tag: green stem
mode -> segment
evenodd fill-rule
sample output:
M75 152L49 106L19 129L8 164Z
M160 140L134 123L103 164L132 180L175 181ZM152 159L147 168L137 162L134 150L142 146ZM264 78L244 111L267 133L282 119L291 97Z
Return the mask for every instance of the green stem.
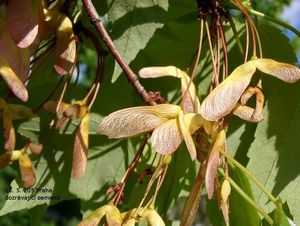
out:
M266 194L266 195L275 205L277 208L277 199L269 192L266 189L248 170L232 157L226 152L225 151L221 149L220 152L220 153L228 159L232 164L238 168L251 179L252 179L255 184L260 188L262 192Z
M273 225L273 221L271 217L259 206L240 188L231 178L228 178L231 185L242 197L262 215L267 221L270 225Z
M260 56L260 58L263 58L263 54L261 40L257 29L254 25L254 29L258 43L259 50Z
M300 31L297 30L297 29L281 20L280 20L276 18L274 18L258 11L254 10L250 8L247 8L247 9L250 13L254 15L259 16L275 23L283 27L288 29L298 36L300 37Z

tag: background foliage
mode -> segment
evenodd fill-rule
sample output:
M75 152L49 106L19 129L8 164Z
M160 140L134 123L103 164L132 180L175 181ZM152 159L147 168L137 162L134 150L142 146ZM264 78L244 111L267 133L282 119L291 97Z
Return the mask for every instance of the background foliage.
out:
M44 145L43 154L33 159L38 180L36 187L53 189L53 195L60 198L56 201L43 200L35 201L5 201L6 189L11 185L13 192L20 188L20 180L16 163L0 172L1 225L74 225L91 211L106 203L108 199L103 195L113 183L120 181L131 160L136 152L140 138L117 140L109 140L103 136L96 135L96 129L103 116L122 108L144 104L125 77L110 54L105 60L105 75L98 98L92 109L90 128L90 144L87 171L80 181L70 180L74 133L77 125L76 121L62 127L59 131L49 130L51 115L41 110L38 116L29 121L17 122L16 127L19 135L17 147L21 148L25 142L24 136ZM231 154L245 166L275 195L280 196L291 219L300 225L300 195L299 158L300 123L299 118L300 84L284 84L273 78L265 77L263 81L266 104L264 111L264 121L256 125L234 118L229 133L228 148ZM174 65L182 69L189 68L191 60L197 49L199 32L196 2L183 0L133 1L109 0L107 1L95 1L95 6L105 22L106 27L116 46L127 63L136 71L143 67L155 65ZM158 198L157 206L159 211L169 224L175 225L181 215L175 213L181 208L179 200L183 200L187 195L195 178L198 166L192 163L182 145L173 160ZM262 40L264 56L294 64L298 62L295 53L288 39L278 27L258 18L257 24ZM28 83L29 97L28 105L34 109L45 99L59 79L52 66L51 56ZM73 92L67 94L67 100L82 98L94 76L96 68L96 55L89 42L84 39L79 45L80 84L73 87ZM231 210L231 224L258 225L259 215L234 192L230 198ZM140 173L148 167L152 160L150 146L126 189L124 209L135 207L145 188L146 183L139 184L134 182ZM179 80L161 78L156 80L141 80L144 86L150 91L158 91L172 103L178 103L180 97ZM203 59L199 65L195 82L202 98L207 92L212 69L207 47L204 45ZM242 187L252 194L256 201L270 212L275 210L257 188L235 170L234 176ZM262 10L268 8L268 12L276 16L289 1L253 1L253 6ZM220 225L222 216L210 200L207 204L207 214L211 220L211 225ZM244 60L235 46L229 45L230 71ZM86 27L93 28L84 12L80 20ZM233 40L233 33L228 28L227 40ZM81 1L77 1L75 11L82 8ZM244 33L240 32L241 41L244 41ZM26 192L17 194L26 196ZM170 210L176 202L176 208ZM237 25L238 30L243 25ZM203 216L202 209L199 214Z

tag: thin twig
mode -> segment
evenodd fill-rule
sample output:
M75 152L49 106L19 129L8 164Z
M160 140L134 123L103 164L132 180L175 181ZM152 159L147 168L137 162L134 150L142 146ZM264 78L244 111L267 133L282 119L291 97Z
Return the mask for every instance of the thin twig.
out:
M225 31L222 23L220 23L220 27L219 27L221 34L222 42L223 56L224 60L223 65L223 81L228 75L228 61L227 46L226 42L227 44L226 38Z
M121 181L121 187L117 194L113 198L111 201L117 205L118 204L125 187L125 185L127 182L130 176L136 167L141 157L147 143L148 139L148 137L146 137L135 155L135 156L130 165L127 169L124 176L123 177Z
M205 23L207 34L209 46L210 51L211 55L211 57L213 65L213 69L212 84L211 88L214 88L216 85L217 78L216 77L218 76L217 73L215 58L214 53L212 42L212 40L210 34L209 26L206 20Z
M186 90L183 95L183 97L181 103L182 104L188 94L189 90L190 87L194 79L199 62L202 48L203 38L204 24L204 20L202 19L200 19L200 26L199 43L198 48L194 65L190 80L187 86Z
M127 77L129 81L144 100L146 102L150 104L151 105L158 105L155 101L151 96L140 83L136 74L135 74L124 60L120 54L116 49L111 39L102 23L98 14L91 0L82 0L83 4L88 15L92 23L95 27L110 51L113 55L115 59L118 63Z
M245 17L245 22L246 38L246 48L245 52L244 63L246 63L248 58L249 48L249 44L250 46L249 41L249 26L247 21Z

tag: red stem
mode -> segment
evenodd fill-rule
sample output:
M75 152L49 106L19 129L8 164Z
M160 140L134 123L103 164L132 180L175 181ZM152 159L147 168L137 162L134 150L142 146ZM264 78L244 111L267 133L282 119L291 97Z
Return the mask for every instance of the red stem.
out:
M124 72L127 77L129 81L144 100L147 103L151 105L157 105L157 104L152 98L150 95L140 83L136 74L135 74L124 60L120 54L116 49L111 39L102 23L98 14L91 0L82 0L83 4L88 15L91 21L95 27L102 38L104 42Z

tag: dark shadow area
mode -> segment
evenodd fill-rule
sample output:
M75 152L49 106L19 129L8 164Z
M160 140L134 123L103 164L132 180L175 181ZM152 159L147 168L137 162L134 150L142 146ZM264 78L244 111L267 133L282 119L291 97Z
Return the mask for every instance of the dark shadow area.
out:
M292 84L287 84L282 81L267 75L263 75L263 84L265 97L268 103L268 120L267 135L271 143L273 139L276 139L273 149L278 152L278 156L274 160L274 164L271 170L277 172L275 180L275 184L273 188L272 193L276 196L295 179L299 176L300 172L299 162L300 156L300 148L299 144L300 136L300 119L299 121L300 113L300 91L300 83ZM297 58L291 45L289 45L289 41L287 37L283 35L279 29L266 25L262 25L259 27L262 44L264 47L264 57L268 57L281 62L296 62ZM274 178L270 175L268 180Z
M269 139L274 139L275 135L276 140L274 149L278 152L278 157L275 161L275 164L271 170L279 170L276 176L275 185L272 192L276 197L283 189L299 176L300 172L299 162L300 156L300 148L299 144L300 136L300 119L299 121L300 113L300 91L300 84L285 84L280 81L268 77L265 82L266 97L268 98L269 123L267 133Z
M251 145L255 138L254 135L257 127L257 123L252 123L246 122L242 120L235 116L234 115L227 133L229 137L230 136L237 130L241 127L243 126L243 131L241 134L237 134L240 136L232 138L235 139L235 143L238 143L238 146L235 146L235 144L233 144L234 148L232 151L230 146L228 151L231 153L234 153L234 158L240 163L244 166L246 166L249 160L247 156L248 150L249 150Z

